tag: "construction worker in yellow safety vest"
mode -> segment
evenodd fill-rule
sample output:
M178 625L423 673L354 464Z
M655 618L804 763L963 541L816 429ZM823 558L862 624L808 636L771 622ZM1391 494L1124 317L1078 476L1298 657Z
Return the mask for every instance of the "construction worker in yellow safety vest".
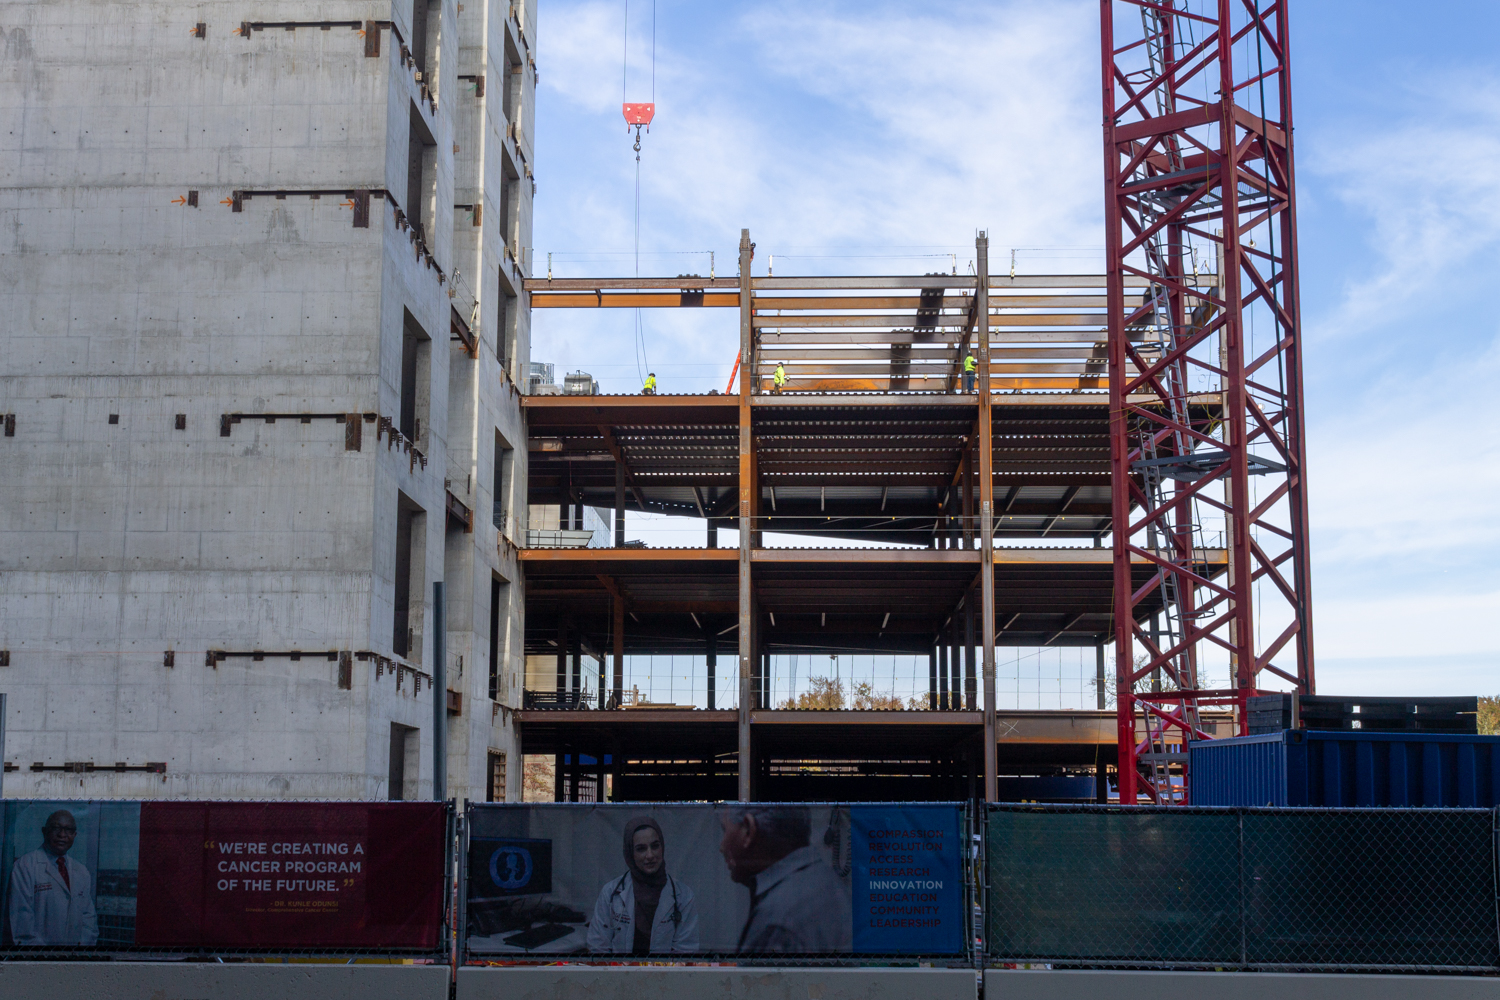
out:
M975 380L977 367L976 360L971 352L968 352L964 360L963 373L964 393L970 393L974 392Z
M779 394L786 385L787 377L783 364L778 362L773 376L774 392Z
M654 373L649 373L645 381L643 389L643 394L652 395L656 394L657 382L656 377Z

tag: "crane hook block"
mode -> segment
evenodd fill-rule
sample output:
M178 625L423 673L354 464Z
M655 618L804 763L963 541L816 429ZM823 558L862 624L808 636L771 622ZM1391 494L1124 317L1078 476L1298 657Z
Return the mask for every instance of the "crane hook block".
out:
M654 103L626 103L622 105L624 117L628 126L649 126L654 116Z

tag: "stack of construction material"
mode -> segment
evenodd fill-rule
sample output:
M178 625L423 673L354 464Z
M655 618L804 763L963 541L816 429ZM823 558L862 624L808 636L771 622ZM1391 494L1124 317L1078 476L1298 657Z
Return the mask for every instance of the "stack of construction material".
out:
M1478 702L1477 697L1350 697L1282 693L1248 698L1249 731L1251 735L1269 734L1291 729L1330 731L1355 730L1476 733Z
M562 392L566 395L596 395L600 392L598 384L588 372L576 371L566 375Z

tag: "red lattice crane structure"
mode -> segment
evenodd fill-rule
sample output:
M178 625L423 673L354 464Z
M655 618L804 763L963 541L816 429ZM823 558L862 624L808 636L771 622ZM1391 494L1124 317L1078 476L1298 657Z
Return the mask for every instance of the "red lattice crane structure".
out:
M1108 341L1120 802L1185 802L1191 792L1171 776L1186 741L1201 738L1196 714L1201 707L1236 705L1241 733L1247 732L1246 701L1270 675L1308 694L1314 691L1287 10L1289 0L1101 0L1109 333ZM1228 550L1228 573L1212 577L1199 553L1222 546ZM1132 585L1131 557L1152 561L1157 571L1145 586ZM1126 300L1126 278L1148 278L1145 295Z

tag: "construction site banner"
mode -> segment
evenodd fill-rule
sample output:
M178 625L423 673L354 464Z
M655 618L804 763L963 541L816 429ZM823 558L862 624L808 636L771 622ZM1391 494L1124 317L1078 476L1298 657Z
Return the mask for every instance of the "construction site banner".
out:
M0 864L3 868L3 941L6 946L113 950L143 946L159 948L433 949L438 946L442 920L446 807L440 803L301 803L18 801L5 802Z
M604 956L763 955L962 955L965 947L964 821L960 804L566 804L471 805L467 865L467 947L473 957L571 954Z

